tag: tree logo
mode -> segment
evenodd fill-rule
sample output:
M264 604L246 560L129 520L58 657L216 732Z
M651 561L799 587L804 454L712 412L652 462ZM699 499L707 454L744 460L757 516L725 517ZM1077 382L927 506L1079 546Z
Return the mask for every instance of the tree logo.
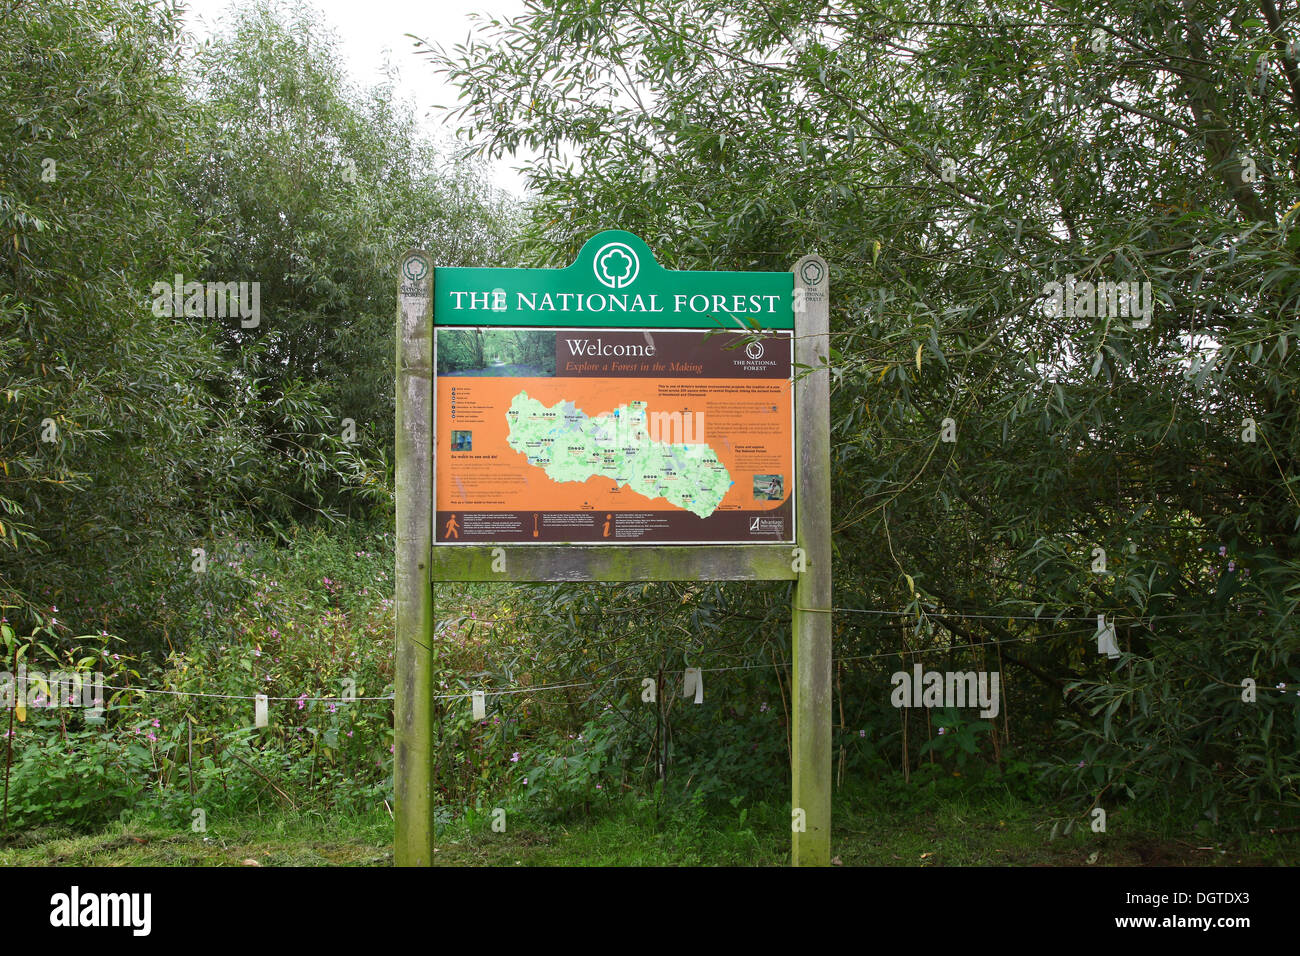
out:
M428 265L423 257L413 255L403 263L402 270L403 275L408 281L417 282L425 278L428 273Z
M631 247L621 242L611 242L601 247L594 256L593 270L597 280L607 287L615 289L625 288L633 282L639 273L639 257Z
M764 353L764 347L762 343L756 340L749 343L745 349L746 355L752 360L756 360L761 359Z
M801 276L807 286L815 286L821 283L824 276L824 270L821 264L813 259L805 262L801 269Z

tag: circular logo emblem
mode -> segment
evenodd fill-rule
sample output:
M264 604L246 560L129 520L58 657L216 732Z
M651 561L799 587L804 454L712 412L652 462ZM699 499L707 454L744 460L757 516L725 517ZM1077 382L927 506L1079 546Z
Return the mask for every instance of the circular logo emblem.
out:
M758 360L764 355L764 348L761 342L757 341L753 341L746 346L745 351L746 355L752 360Z
M424 279L428 273L428 264L421 256L411 256L403 263L402 270L403 275L407 280L415 282Z
M611 242L601 247L596 253L593 260L593 270L597 280L607 287L615 289L625 288L633 282L639 273L639 257L631 247L622 242Z
M824 277L825 271L821 264L813 260L804 263L800 271L801 277L805 283L810 286L815 286L821 283Z

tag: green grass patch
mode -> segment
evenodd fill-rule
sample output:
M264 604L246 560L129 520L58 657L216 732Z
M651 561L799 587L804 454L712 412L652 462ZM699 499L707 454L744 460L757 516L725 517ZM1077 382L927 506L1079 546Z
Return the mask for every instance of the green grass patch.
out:
M878 792L839 792L836 806L832 851L840 866L1217 866L1282 864L1295 859L1295 838L1272 835L1249 846L1210 843L1163 833L1157 828L1117 813L1108 834L1082 829L1052 839L1044 810L1011 797L973 801L959 795L940 798L922 811L887 809ZM789 864L789 807L765 802L748 807L704 806L697 801L630 795L595 811L556 822L532 819L526 811L506 809L504 833L492 831L492 811L469 812L439 827L435 866L780 866ZM384 809L368 814L272 811L210 822L206 834L161 825L156 817L112 825L90 835L44 827L13 836L0 850L0 866L379 866L392 864L393 819Z

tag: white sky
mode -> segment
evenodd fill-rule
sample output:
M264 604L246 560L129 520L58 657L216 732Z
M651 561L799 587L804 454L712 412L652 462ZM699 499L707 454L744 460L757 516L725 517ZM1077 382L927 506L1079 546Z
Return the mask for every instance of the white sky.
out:
M456 89L434 74L425 57L414 54L414 41L404 35L410 32L432 43L452 44L464 41L473 26L469 13L482 13L494 18L511 17L523 11L523 0L309 0L338 35L352 79L365 87L380 82L385 55L400 71L399 95L414 100L418 116L432 134L448 142L454 133L434 106L450 107L456 103ZM221 32L220 20L232 8L231 0L184 0L188 27L199 38ZM522 197L527 191L522 178L514 169L525 161L508 156L491 164L492 184Z

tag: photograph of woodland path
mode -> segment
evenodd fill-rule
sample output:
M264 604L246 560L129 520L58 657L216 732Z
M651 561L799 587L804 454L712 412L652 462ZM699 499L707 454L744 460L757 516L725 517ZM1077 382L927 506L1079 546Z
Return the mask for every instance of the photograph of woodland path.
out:
M1300 860L1300 310L1300 9L1276 0L927 0L483 0L473 21L458 4L0 0L0 813L0 865L385 866L394 862L394 344L399 257L415 247L443 266L562 268L601 229L634 232L669 270L787 271L808 252L829 263L834 702L832 863L847 866L1290 866ZM437 586L434 769L438 858L445 865L787 865L790 861L791 586L783 582ZM468 375L555 373L545 334L465 333L438 370ZM392 53L386 76L353 69L360 15ZM951 676L998 692L996 709L950 696ZM704 673L703 701L683 694L686 667Z

